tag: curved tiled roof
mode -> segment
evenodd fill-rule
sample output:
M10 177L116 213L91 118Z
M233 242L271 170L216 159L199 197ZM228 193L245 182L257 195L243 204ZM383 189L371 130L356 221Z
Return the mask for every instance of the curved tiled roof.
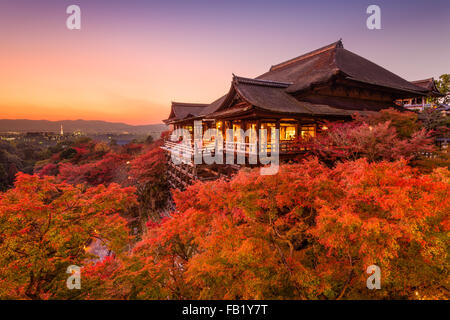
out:
M200 115L200 114L208 105L209 104L192 103L172 102L171 108L171 112L168 119L164 120L164 122L168 123L168 122L180 120Z
M213 113L217 111L218 109L222 104L226 98L227 98L228 94L226 94L224 95L213 102L206 107L205 108L201 113L202 116L205 116Z
M403 91L418 93L423 93L424 89L400 77L378 65L344 48L341 40L334 43L287 61L271 67L270 70L257 78L278 81L288 81L294 83L287 92L297 92L308 88L314 84L323 83L329 80L334 76L339 74L348 79L369 84L391 88Z
M426 79L413 81L410 82L416 85L424 88L428 91L428 95L433 96L443 96L445 95L441 93L436 86L436 84L434 78L430 78Z
M285 83L261 80L257 80L234 76L232 84L227 99L223 99L221 105L217 107L215 112L208 115L214 117L240 113L248 111L252 108L245 105L245 107L229 108L227 101L231 102L236 95L253 107L276 113L306 115L312 116L316 115L341 116L350 116L356 112L366 112L363 107L361 110L340 109L324 104L316 104L304 101L300 101L294 98L291 94L287 93L285 89L289 84Z
M229 92L210 104L191 104L173 103L171 115L168 120L179 120L191 117L200 117L207 118L235 112L242 112L247 110L236 108L228 110L236 96L248 102L252 106L274 112L316 115L350 115L356 111L378 111L381 107L379 102L368 100L346 105L345 100L332 106L328 105L331 101L320 99L314 103L298 100L292 95L307 89L316 84L326 83L336 77L342 78L352 82L357 82L379 87L384 87L402 94L424 95L428 92L427 88L410 82L402 78L374 63L344 48L341 39L339 41L273 66L265 73L254 79L234 76Z

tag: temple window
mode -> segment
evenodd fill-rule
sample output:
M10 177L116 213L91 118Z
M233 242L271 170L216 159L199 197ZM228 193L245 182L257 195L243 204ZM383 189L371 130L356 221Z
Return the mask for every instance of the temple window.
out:
M301 126L301 129L300 134L302 138L315 137L316 135L316 129L315 125L303 125L305 126Z
M272 137L275 137L275 133L276 125L275 123L262 123L261 125L261 129L266 129L267 131L267 135L265 140L264 137L261 137L262 143L267 142L268 144L271 143L272 139Z
M295 138L296 134L296 128L294 124L285 123L281 123L280 126L280 140L292 140Z

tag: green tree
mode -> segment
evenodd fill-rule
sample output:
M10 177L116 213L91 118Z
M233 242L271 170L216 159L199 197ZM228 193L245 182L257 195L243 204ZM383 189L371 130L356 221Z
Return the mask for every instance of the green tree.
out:
M436 82L436 86L441 93L446 95L445 97L441 98L434 99L434 102L438 102L446 104L450 104L450 74L442 74Z

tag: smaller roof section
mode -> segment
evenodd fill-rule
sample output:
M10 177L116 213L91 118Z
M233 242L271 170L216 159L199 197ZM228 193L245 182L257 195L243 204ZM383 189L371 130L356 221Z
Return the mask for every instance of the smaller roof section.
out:
M170 115L168 119L162 121L167 124L168 124L185 119L193 117L199 116L202 112L209 104L195 103L172 102Z
M275 81L294 82L287 90L287 92L294 93L309 89L312 85L317 84L326 83L336 76L340 76L352 81L361 82L370 85L383 87L393 89L399 92L410 93L417 95L425 95L423 88L412 83L376 64L352 52L345 49L341 40L273 66L271 67L269 71L256 78Z
M214 118L222 116L229 116L232 114L238 114L246 112L251 109L256 108L280 114L293 115L322 116L337 116L348 117L357 112L362 113L371 112L361 107L361 110L349 110L337 108L324 104L317 104L304 101L300 101L290 94L285 91L292 83L286 82L246 78L233 75L233 79L231 87L226 97L220 103L210 117ZM232 106L233 102L237 97L248 103L243 106L236 107Z
M426 79L413 81L410 81L417 86L424 88L427 90L428 90L428 94L431 96L444 96L438 89L436 86L436 84L434 78L430 78Z

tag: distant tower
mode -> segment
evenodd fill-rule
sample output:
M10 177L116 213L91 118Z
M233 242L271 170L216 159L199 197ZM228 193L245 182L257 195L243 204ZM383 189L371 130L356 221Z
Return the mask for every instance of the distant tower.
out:
M61 123L60 135L63 136L64 135L63 126Z

